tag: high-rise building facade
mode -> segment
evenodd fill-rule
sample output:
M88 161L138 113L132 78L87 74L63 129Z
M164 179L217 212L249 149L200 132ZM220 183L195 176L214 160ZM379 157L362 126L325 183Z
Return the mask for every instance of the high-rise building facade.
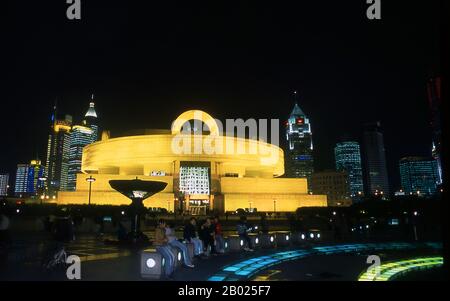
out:
M77 173L81 172L82 155L83 149L86 145L93 143L93 130L86 126L76 125L72 127L70 142L69 162L68 171L68 179L67 190L74 191L76 187L76 181Z
M438 178L438 182L440 185L443 181L442 166L442 139L441 116L441 81L440 77L436 77L429 80L427 84L428 102L429 102L431 126L432 134L432 156L437 162Z
M285 163L286 171L285 173L287 177L298 178L308 178L308 187L311 187L309 183L311 176L314 171L313 148L312 135L311 126L309 120L301 109L296 103L286 123L286 131L287 147L285 153Z
M334 151L335 155L336 171L345 171L348 175L348 179L350 187L350 196L354 199L358 198L362 196L364 190L363 183L363 178L361 158L360 147L358 142L352 141L344 141L336 144Z
M64 120L57 119L56 114L56 108L52 117L51 132L48 139L46 165L46 171L47 185L50 195L55 195L56 191L65 191L68 187L68 173L69 167L70 145L70 139L72 124L72 116L66 115Z
M0 197L3 196L7 196L8 192L9 178L9 174L0 174Z
M93 101L93 95L91 101L91 102L82 122L81 121L81 125L73 125L71 129L70 140L69 165L68 172L68 178L67 191L74 191L76 188L76 184L77 174L81 172L82 155L84 147L98 140L98 135L97 114L95 110L95 105Z
M20 197L29 196L33 196L38 194L44 192L45 184L45 167L42 165L40 160L33 160L28 164L18 164L17 169L15 183L15 195Z
M91 128L93 132L92 135L92 142L94 142L98 140L99 136L99 129L97 121L98 116L96 110L95 111L94 95L91 96L91 101L89 105L89 108L85 115L85 121L83 121L84 125L85 125Z
M400 160L399 165L402 189L407 194L416 194L426 196L430 196L436 193L437 187L439 183L438 165L437 160L432 158L414 157L405 157Z
M365 195L382 195L388 199L390 193L385 151L383 133L382 135L380 122L376 122L374 123L368 123L364 125L363 142L363 151Z
M326 171L322 172L316 172L312 174L311 181L311 187L314 194L320 194L327 195L328 206L336 207L339 206L350 206L352 203L350 196L350 187L348 178L348 174L344 171Z

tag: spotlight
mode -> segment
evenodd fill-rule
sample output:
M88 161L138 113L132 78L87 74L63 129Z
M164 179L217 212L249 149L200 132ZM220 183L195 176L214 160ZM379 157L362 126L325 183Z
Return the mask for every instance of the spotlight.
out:
M244 243L243 240L240 240L240 246L243 246Z
M310 233L310 238L313 239L314 238L314 234L312 233Z
M301 239L304 240L305 238L305 234L301 234Z
M178 261L180 261L182 260L181 252L178 252L178 257L177 255Z
M286 241L289 241L289 235L286 235Z
M270 238L270 242L273 242L274 241L274 237L272 235Z
M255 238L255 244L258 244L259 242L259 238Z

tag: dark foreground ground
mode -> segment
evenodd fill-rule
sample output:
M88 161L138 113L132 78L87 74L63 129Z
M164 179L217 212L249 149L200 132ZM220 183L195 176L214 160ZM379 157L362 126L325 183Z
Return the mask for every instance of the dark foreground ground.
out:
M140 250L108 245L93 236L83 236L67 246L68 254L78 255L81 259L81 281L144 281L140 276ZM361 272L368 268L366 261L368 254L357 254L346 254L314 256L275 265L254 275L250 280L259 281L355 281ZM29 236L16 239L8 257L0 267L0 280L7 281L46 281L51 280L68 281L64 270L49 272L43 271L40 265L44 253L48 244L45 237ZM297 246L284 249L278 249L258 250L252 253L231 253L211 257L195 261L195 269L181 268L177 270L172 281L204 281L219 271L225 266L258 256L270 254L284 250L301 248ZM423 272L410 274L396 280L442 280L444 273L438 269ZM378 254L382 261L393 260L417 256L430 255L425 251L397 251Z

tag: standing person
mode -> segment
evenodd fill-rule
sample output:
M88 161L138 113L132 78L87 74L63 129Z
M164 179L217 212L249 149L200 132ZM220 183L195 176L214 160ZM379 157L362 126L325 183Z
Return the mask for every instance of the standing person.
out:
M200 257L200 256L203 252L203 244L201 240L197 237L196 226L196 219L192 216L188 224L185 225L183 235L184 238L187 243L192 243L194 246L194 254L196 257Z
M245 251L253 251L251 240L248 234L248 233L251 229L249 228L247 223L247 219L245 216L241 216L239 223L237 225L237 232L240 238L247 242L247 246L245 247L244 248Z
M160 219L157 226L155 230L155 234L154 245L156 246L156 250L162 255L165 260L165 264L164 268L166 277L172 278L174 270L175 264L176 259L170 248L168 244L168 240L165 229L166 227L166 223L164 219Z
M210 217L207 217L204 223L201 225L200 230L200 237L203 242L204 246L204 250L207 255L212 254L217 254L214 244L215 229Z
M221 224L218 216L215 216L214 219L215 240L216 244L216 249L218 253L224 253L225 251L225 242L223 236L222 226Z
M173 225L172 224L168 224L166 228L166 237L167 235L169 245L176 248L180 249L182 253L184 260L185 267L186 266L190 268L194 268L194 265L193 265L190 257L188 251L187 246L178 240L175 234L175 230Z

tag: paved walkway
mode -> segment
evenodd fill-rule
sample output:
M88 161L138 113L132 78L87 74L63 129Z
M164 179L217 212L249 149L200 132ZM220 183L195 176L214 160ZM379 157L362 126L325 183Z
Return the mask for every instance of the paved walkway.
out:
M67 253L78 255L81 259L81 272L82 280L89 281L140 281L145 280L140 277L140 250L104 244L103 241L92 236L79 236L76 241L67 245ZM354 280L367 266L366 261L367 255L359 254L338 254L325 256L314 256L298 260L280 263L259 272L250 278L253 280ZM48 245L49 238L43 234L15 238L9 259L0 266L0 280L67 280L65 271L44 272L40 266L43 255ZM183 267L177 270L173 280L178 281L203 281L222 270L225 266L238 263L256 257L265 256L286 250L299 249L298 246L290 248L265 249L252 252L241 252L224 254L195 261L196 268L192 269Z

